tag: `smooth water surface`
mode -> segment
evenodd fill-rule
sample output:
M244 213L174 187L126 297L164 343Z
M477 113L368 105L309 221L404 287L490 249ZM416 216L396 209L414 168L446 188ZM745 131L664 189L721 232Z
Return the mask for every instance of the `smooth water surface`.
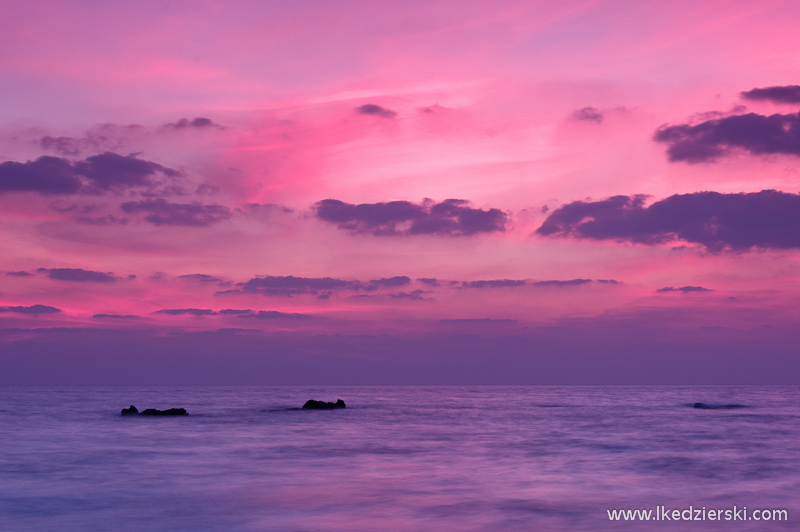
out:
M800 530L800 388L796 387L447 387L128 387L0 387L0 531L52 531L445 531L742 530ZM606 509L656 507L679 508L738 508L788 509L789 522L609 522ZM131 404L143 408L185 407L189 417L120 417L120 409ZM287 410L311 398L328 401L345 400L347 409L327 411ZM748 408L709 410L690 408L693 402L745 404Z

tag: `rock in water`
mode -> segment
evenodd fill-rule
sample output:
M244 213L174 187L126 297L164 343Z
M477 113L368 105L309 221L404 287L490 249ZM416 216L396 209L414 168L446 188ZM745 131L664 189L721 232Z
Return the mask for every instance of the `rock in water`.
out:
M324 410L342 408L346 408L344 401L339 398L336 403L313 400L309 400L303 405L302 409L322 409Z
M140 415L149 416L169 416L184 415L188 415L188 412L183 408L172 408L167 410L147 409L141 412Z
M121 415L125 416L126 415L137 415L139 414L138 410L134 405L130 405L130 407L128 408L123 408L121 411Z

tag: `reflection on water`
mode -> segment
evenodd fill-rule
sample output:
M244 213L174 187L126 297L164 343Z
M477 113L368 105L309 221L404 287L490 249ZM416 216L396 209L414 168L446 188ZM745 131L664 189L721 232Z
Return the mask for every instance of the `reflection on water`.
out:
M800 388L794 387L377 387L3 388L0 393L0 531L342 531L649 530L796 530L799 517L796 494L800 491ZM726 508L734 506L789 509L789 523L628 523L609 523L607 508L697 507ZM186 407L189 417L121 417L119 411L131 404L144 408ZM347 409L324 411L289 410L312 398L328 401L344 398ZM747 405L736 409L694 409L694 402Z

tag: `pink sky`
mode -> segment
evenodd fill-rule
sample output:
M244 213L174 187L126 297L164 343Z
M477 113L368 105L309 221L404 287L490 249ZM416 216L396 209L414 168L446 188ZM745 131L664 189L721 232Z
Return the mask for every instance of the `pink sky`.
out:
M170 368L163 379L137 373L132 382L216 382L260 382L252 372L279 367L264 383L303 382L303 361L346 370L308 374L307 382L797 382L800 226L800 91L798 75L800 6L791 2L701 1L381 2L193 2L6 2L0 30L0 245L0 383L117 382L131 352L150 349L149 363ZM680 357L727 370L699 376ZM178 359L205 369L181 378ZM450 364L464 365L457 379L447 371ZM742 92L771 87L764 97Z

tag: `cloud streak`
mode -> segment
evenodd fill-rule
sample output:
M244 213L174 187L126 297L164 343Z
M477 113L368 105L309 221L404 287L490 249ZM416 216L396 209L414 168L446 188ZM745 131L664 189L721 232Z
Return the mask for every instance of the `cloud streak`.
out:
M16 313L32 315L60 313L61 309L46 305L36 304L31 306L0 306L0 313L12 312Z
M141 201L124 202L121 206L122 211L129 214L147 213L144 219L151 224L161 226L186 226L205 227L231 218L232 214L230 208L218 204L205 205L197 203L187 204L172 203L160 198Z
M394 118L398 114L394 111L375 104L365 104L360 106L355 109L356 113L364 115L368 115L377 116L383 118L390 119Z
M657 293L680 292L685 294L690 293L696 293L709 292L713 291L713 290L699 286L684 286L679 288L671 287L664 287L656 290Z
M668 145L667 152L670 161L693 163L711 162L740 150L755 155L779 154L800 155L800 114L775 114L768 116L751 113L704 121L695 125L684 124L661 127L654 135L654 140Z
M367 204L350 204L334 199L327 199L316 203L316 214L321 220L335 224L340 228L355 234L371 234L376 236L425 235L454 236L468 236L484 233L503 232L510 217L499 209L494 208L486 210L469 207L469 201L457 199L448 199L438 203L428 199L419 204L406 201L397 201Z
M535 233L543 236L597 240L613 240L655 245L677 240L700 244L712 251L732 250L743 251L755 248L768 248L781 249L800 248L800 195L770 190L754 193L731 193L703 192L674 195L645 207L646 196L616 196L600 201L576 201L556 209Z
M36 271L45 272L50 279L62 281L81 282L114 283L117 279L112 273L108 273L77 268L55 268L49 269L41 268Z
M774 103L790 104L793 103L800 103L800 86L796 85L791 85L787 86L774 86L763 88L756 88L749 91L744 91L740 93L742 98L755 101L770 101Z
M179 315L189 315L198 316L215 315L218 313L210 309L185 308L183 309L162 309L154 312L154 314Z
M24 163L9 161L0 164L0 193L9 192L36 192L43 195L72 195L81 193L94 194L106 191L140 187L148 187L156 185L152 178L158 174L170 177L179 176L178 172L155 163L130 156L122 156L109 151L74 163L60 157L44 156Z
M603 113L598 109L594 107L585 107L575 111L571 116L572 120L582 121L592 121L598 123L602 123L605 117Z
M321 278L312 278L289 276L267 276L254 278L239 284L240 289L221 292L219 294L242 293L249 293L267 296L278 296L287 297L306 294L317 295L324 295L329 292L342 289L353 290L375 290L374 285L365 284L359 281L350 281L327 277Z

